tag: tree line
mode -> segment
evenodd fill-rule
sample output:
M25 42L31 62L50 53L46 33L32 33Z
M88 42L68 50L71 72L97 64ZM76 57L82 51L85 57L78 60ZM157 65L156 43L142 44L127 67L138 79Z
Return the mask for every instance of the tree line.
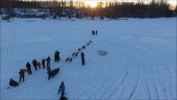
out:
M68 8L69 10L67 14L68 14L69 18L74 9L76 12L76 17L78 18L82 18L83 16L88 17L94 18L95 17L100 17L102 20L104 17L114 19L116 18L127 17L149 18L164 17L171 17L175 15L176 12L177 14L177 6L173 9L171 9L172 6L166 1L168 0L152 0L151 2L147 3L146 3L142 1L136 2L120 2L116 1L106 2L98 2L96 7L91 7L91 5L89 5L83 2L77 1L78 2L68 1L55 1L57 0L49 1L43 1L33 0L29 1L21 0L1 0L0 2L1 8L6 8L8 12L12 12L12 9L15 8L43 8L50 9L50 11L54 11L57 16L61 16L62 12L64 8Z

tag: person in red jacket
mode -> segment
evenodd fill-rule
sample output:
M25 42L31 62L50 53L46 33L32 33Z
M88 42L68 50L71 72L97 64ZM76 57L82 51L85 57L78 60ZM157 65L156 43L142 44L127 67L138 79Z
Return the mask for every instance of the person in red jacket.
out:
M39 68L40 70L41 68L41 66L39 62L38 61L37 65Z

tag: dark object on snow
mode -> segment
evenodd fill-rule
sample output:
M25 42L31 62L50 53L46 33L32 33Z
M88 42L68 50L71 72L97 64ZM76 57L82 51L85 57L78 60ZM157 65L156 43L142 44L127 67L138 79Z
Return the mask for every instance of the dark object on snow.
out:
M69 61L69 62L73 62L72 61L73 58L70 58Z
M75 55L76 58L78 55L78 51Z
M62 94L59 100L68 100L68 98L63 95Z
M61 95L64 95L65 94L64 90L65 92L65 88L64 81L62 81L59 88L58 93L58 95L61 90Z
M73 57L75 55L75 51L72 55Z
M28 61L26 65L26 66L28 73L28 74L32 74L31 67L30 63Z
M85 65L85 58L82 58L82 65Z
M82 65L85 65L85 55L82 51L81 56Z
M61 53L57 50L55 53L54 57L55 61L56 62L60 61L60 57L59 54Z
M50 67L50 60L51 60L49 56L48 57L46 60L47 62L47 67Z
M82 47L84 50L86 46L82 46Z
M57 69L52 70L50 74L51 77L54 77L60 70L60 68L55 68Z
M67 63L70 58L69 56L65 61L66 61Z
M55 15L54 14L53 19L57 19L57 16Z
M82 50L80 47L78 50L78 52Z
M92 35L95 35L95 31L92 30Z
M44 69L45 67L45 59L43 58L41 62L43 67Z
M50 69L50 67L47 67L48 79L52 79L50 78L53 77L58 73L60 69L58 68L57 68L53 70Z
M49 66L47 67L48 79L50 79L51 75L51 70Z
M41 65L38 61L37 65L39 68L40 69L41 69Z
M82 51L81 56L82 59L83 57L84 59L85 55Z
M89 42L90 43L92 43L91 39Z
M35 58L34 60L32 60L33 65L34 67L36 71L37 69L37 60Z
M22 68L19 72L20 76L19 82L21 82L21 77L23 80L24 83L24 72Z
M96 36L97 34L97 29L95 34Z
M19 85L15 80L11 79L10 78L9 85L12 86L18 86Z

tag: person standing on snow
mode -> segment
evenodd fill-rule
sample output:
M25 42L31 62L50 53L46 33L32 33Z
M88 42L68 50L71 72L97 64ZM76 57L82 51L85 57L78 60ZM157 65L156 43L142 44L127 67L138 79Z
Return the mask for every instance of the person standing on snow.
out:
M85 65L85 55L82 51L81 55L82 65Z
M65 88L64 81L62 81L59 88L58 93L58 95L61 90L61 95L64 95L65 94L64 90L65 92Z
M60 57L59 54L61 53L57 50L55 53L54 57L55 61L56 62L60 61Z
M32 74L31 67L30 63L28 61L26 65L26 66L28 73L28 74Z
M32 60L33 65L34 67L36 71L37 69L37 60L35 58L34 60Z
M38 61L37 65L39 68L40 70L41 68L41 66L39 62Z
M52 79L50 78L51 76L51 71L50 67L47 67L48 79Z
M43 58L41 62L42 63L42 67L45 68L45 59Z
M92 35L95 35L95 31L93 29L92 31Z
M97 35L97 29L95 34Z
M24 72L22 68L19 72L20 76L19 82L21 82L21 77L23 80L24 83Z
M50 60L51 60L49 56L48 57L46 60L47 62L47 67L50 67Z

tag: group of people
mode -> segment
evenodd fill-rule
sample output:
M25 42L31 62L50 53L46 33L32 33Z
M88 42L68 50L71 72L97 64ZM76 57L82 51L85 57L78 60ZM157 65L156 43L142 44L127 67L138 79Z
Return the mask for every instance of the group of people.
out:
M45 69L46 65L46 61L47 63L47 70L49 74L50 70L50 64L51 58L48 56L45 60L43 57L41 63L36 60L37 59L32 60L32 61L33 66L36 72L37 69L41 69L41 64L42 66L42 68ZM26 69L20 69L19 74L20 75L19 82L23 81L24 83L25 79L25 72L28 72L28 75L32 74L31 65L28 61L26 64ZM59 56L60 52L58 50L55 52L54 59L55 57L55 62L56 62L60 61L60 57ZM17 86L18 84L18 82L17 82L11 78L9 82L9 85L12 86Z
M92 30L92 35L97 35L98 31L96 30L97 31Z
M32 61L33 66L36 72L37 69L41 69L41 65L42 63L42 68L45 69L46 65L45 66L45 62L47 62L47 67L48 79L50 79L51 75L51 71L52 73L50 66L51 57L50 59L49 55L45 60L43 57L41 63L36 60L37 59L32 60ZM21 82L23 80L24 83L25 79L25 71L29 72L28 73L28 75L32 74L31 65L28 61L26 64L26 66L27 70L22 69L21 68L19 72L20 76L19 82ZM60 100L66 100L68 99L64 96L65 94L65 88L64 81L62 81L59 87L58 94L61 92L61 95ZM60 55L59 57L60 52L57 50L54 55L54 61L58 63L60 60ZM9 82L9 85L12 86L17 86L20 84L11 78ZM81 53L81 57L82 65L85 65L85 55L82 51ZM95 32L96 31L92 31L92 35L96 35L95 34L97 35L97 31ZM85 45L89 45L92 41L88 41L90 42ZM80 50L82 49L78 50L78 53ZM82 48L84 49L83 46ZM78 54L77 52L76 54ZM58 69L57 70L58 72Z

